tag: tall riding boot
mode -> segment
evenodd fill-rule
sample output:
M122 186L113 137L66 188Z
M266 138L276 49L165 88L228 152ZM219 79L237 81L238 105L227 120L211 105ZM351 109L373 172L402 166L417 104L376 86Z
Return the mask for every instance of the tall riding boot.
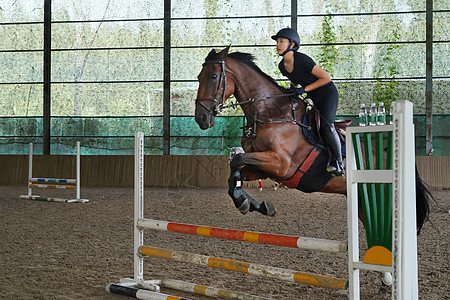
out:
M330 150L331 154L331 158L328 164L327 168L327 172L331 173L337 176L344 176L345 174L341 152L341 146L338 134L335 129L334 124L326 124L322 127L321 132L323 138L325 142Z

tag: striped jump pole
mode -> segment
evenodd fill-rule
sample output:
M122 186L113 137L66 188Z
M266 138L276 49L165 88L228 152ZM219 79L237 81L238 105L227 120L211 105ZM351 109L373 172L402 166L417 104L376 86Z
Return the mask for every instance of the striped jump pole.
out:
M162 287L173 290L181 291L194 294L210 297L217 299L234 300L269 300L269 298L258 296L251 295L244 293L236 292L224 289L216 288L217 287L206 286L180 280L171 279L153 280L146 280L140 284L136 284L133 279L127 278L122 278L118 285L129 286L149 290L155 292L160 292L160 288ZM107 289L108 291L109 286L108 284Z
M144 300L189 300L188 298L173 296L157 292L146 290L131 286L127 286L122 284L109 284L106 286L106 290L111 293L129 297Z
M414 134L413 113L413 104L408 101L398 101L394 103L393 124L382 126L351 127L347 129L347 166L346 170L347 182L348 215L349 259L349 299L360 299L360 293L359 270L369 270L391 273L393 277L392 290L392 300L418 300L417 241L416 228ZM359 255L358 216L358 206L359 202L363 211L369 249L361 262ZM383 133L387 133L387 161L383 165ZM375 149L371 145L373 135L375 139ZM375 153L376 162L374 163L372 151Z
M229 229L171 222L141 218L137 220L137 227L141 230L145 229L161 231L168 231L186 234L217 238L240 241L288 247L311 250L325 251L345 255L347 252L347 242L329 240L276 234Z
M189 263L237 272L249 274L292 282L337 290L346 290L348 286L348 283L346 279L337 278L315 274L274 267L244 262L202 255L179 251L174 251L146 246L140 246L138 254L145 256L157 257L175 261Z
M33 143L29 143L29 161L28 184L28 195L20 195L20 199L25 199L42 201L57 202L69 202L67 203L80 202L85 203L90 201L87 199L81 199L80 194L80 142L77 142L76 149L76 179L67 179L45 178L39 178L33 177ZM76 190L76 199L69 199L46 197L42 197L37 195L33 195L32 189L35 188L57 189ZM54 184L47 184L52 183Z
M161 282L161 286L167 288L191 293L210 297L218 299L235 300L269 300L268 298L230 291L224 289L220 289L213 287L200 285L179 280L169 279L162 279Z
M76 186L57 185L53 185L37 184L29 184L29 187L32 188L39 188L56 189L62 189L75 190Z
M27 196L29 195L21 195L20 198L23 199L34 200L39 201L56 202L62 202L60 203L66 202L70 202L72 201L67 199L61 198L43 197L35 195Z
M30 181L40 183L55 183L64 184L62 183L69 184L76 184L77 179L62 179L44 178L31 178Z

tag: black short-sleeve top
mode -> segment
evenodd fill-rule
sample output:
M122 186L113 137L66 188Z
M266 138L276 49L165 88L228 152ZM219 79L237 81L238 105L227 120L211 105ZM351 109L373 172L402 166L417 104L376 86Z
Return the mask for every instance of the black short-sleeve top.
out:
M284 58L279 64L279 69L283 75L287 77L291 81L296 84L300 84L303 88L304 87L316 81L318 78L311 73L313 68L317 64L308 55L298 52L294 52L294 67L291 73L287 72L284 65Z

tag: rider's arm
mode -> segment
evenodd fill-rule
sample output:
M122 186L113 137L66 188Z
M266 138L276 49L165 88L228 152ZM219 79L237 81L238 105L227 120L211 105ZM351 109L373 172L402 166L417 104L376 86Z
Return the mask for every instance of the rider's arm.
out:
M331 81L331 77L330 76L323 68L316 64L313 68L311 72L312 74L318 78L316 81L311 84L310 84L305 87L304 88L306 92L309 92L323 86Z

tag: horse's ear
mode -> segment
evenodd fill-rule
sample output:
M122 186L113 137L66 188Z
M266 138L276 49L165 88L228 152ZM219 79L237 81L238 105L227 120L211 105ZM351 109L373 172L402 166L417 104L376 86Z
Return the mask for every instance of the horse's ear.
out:
M215 49L212 49L207 56L205 60L206 61L214 59L214 58L217 54Z
M230 48L230 46L228 46L225 48L218 54L220 58L224 59L227 55Z

